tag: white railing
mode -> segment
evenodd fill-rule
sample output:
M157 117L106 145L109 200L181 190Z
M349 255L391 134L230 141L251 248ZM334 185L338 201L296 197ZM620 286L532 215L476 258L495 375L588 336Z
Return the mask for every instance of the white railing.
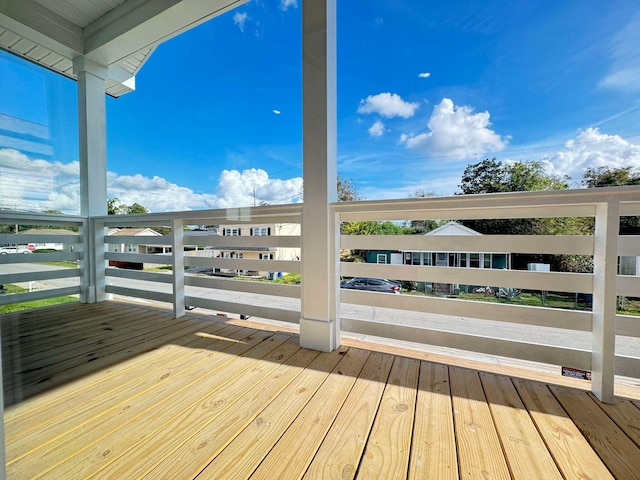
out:
M34 253L22 253L0 254L0 284L24 284L27 291L23 293L0 295L0 305L6 305L44 299L81 294L85 280L83 263L84 237L87 223L82 217L61 215L0 212L0 224L45 226L54 229L72 227L78 231L72 234L45 233L27 234L0 234L0 245L15 245L21 253L30 245L36 245ZM65 246L61 250L47 253L38 253L37 244L53 244ZM46 264L50 262L75 262L77 267L51 266Z
M95 220L106 227L125 226L145 227L162 226L171 228L171 233L165 237L139 236L106 236L105 241L109 245L144 245L149 243L171 247L171 255L106 252L104 260L118 262L171 265L171 273L150 272L111 267L106 268L107 283L106 290L109 293L172 303L177 315L183 313L185 307L198 307L246 316L253 316L295 323L300 320L300 286L226 278L222 276L188 273L195 268L212 272L233 270L263 272L279 272L300 273L300 260L233 258L193 255L184 252L184 247L210 248L215 251L226 250L250 251L255 252L262 248L275 249L300 249L300 235L277 235L265 236L225 236L214 234L209 235L183 230L184 225L216 225L223 229L225 225L245 226L262 225L300 224L301 205L269 206L240 209L213 210L158 214L100 217Z
M640 338L640 318L615 314L617 295L640 296L640 278L616 276L618 255L640 255L640 236L618 237L619 216L640 215L640 195L638 189L623 188L619 189L507 194L335 204L333 208L340 221L506 219L574 217L594 217L595 235L545 236L495 235L475 236L341 236L340 249L451 252L507 252L527 254L564 254L593 256L594 273L566 273L406 265L385 265L358 263L341 263L341 274L348 276L379 277L397 280L505 287L543 291L573 292L593 295L593 311L562 310L549 308L407 295L378 295L367 292L342 290L342 302L377 308L374 319L349 317L343 306L341 318L342 331L378 336L571 367L598 372L615 374L640 377L640 360L637 355L615 354L615 335ZM562 330L566 338L589 331L591 338L585 337L580 347L571 347L575 342L562 342ZM424 313L424 318L409 317L398 324L397 315L387 314L399 310ZM448 321L444 324L439 315L447 316Z
M339 275L389 278L394 280L505 287L539 291L575 292L594 296L592 310L565 309L412 295L392 295L341 289L341 331L351 334L382 337L577 368L593 371L595 393L612 388L613 374L640 377L640 361L637 347L640 343L640 317L616 315L617 296L640 297L640 277L617 276L617 256L640 256L640 236L618 236L619 216L640 215L640 191L636 188L601 189L338 203L330 205L337 222L400 220L441 220L594 217L596 233L589 235L545 236L499 235L471 236L340 236L334 250L336 258L340 249L447 252L502 252L543 255L585 255L593 258L594 273L575 273L442 267L438 266L341 263ZM294 259L227 258L185 253L185 246L223 250L250 251L301 248L301 235L233 236L199 234L183 228L188 225L249 225L301 224L302 206L290 205L232 209L99 217L92 218L90 224L97 232L110 227L169 227L170 233L164 236L105 236L104 256L97 259L106 293L172 303L176 317L184 314L185 307L199 307L222 312L298 323L301 317L300 286L235 279L191 272L197 269L210 271L301 272L301 261ZM72 225L80 228L72 252L47 254L47 260L79 259L80 268L69 272L8 273L0 270L1 283L79 276L79 286L51 290L50 295L80 293L85 284L82 265L83 233L88 222L78 217L2 214L1 223ZM171 266L165 271L132 270L107 265L110 261ZM0 265L41 261L45 254L0 256ZM122 245L152 245L167 250L166 254L122 252ZM1 243L28 243L34 241L22 235L0 235ZM0 297L1 303L11 303L17 295ZM19 296L30 300L43 294L32 293ZM47 241L60 240L49 235Z

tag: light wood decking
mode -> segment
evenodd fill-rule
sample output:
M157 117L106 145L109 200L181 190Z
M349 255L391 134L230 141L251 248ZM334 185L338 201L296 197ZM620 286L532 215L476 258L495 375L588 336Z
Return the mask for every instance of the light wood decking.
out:
M615 405L599 404L580 381L508 369L507 376L467 362L417 353L353 342L328 355L299 348L295 333L193 312L176 321L169 311L119 302L90 305L69 305L4 316L2 324L6 412L5 423L9 479L56 478L147 479L270 479L494 478L551 479L555 478L640 479L640 401L620 397Z

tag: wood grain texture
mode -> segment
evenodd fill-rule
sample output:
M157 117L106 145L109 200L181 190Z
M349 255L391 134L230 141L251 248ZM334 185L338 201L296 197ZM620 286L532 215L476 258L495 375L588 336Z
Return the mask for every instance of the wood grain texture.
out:
M276 399L270 402L266 408L256 414L254 419L230 442L228 446L205 467L198 477L215 479L222 478L248 478L311 399L328 376L338 365L348 348L342 347L331 353L322 353L315 358L308 367L289 384Z
M602 459L617 480L637 480L640 472L640 450L604 412L586 392L581 392L566 388L551 386L550 389L597 454Z
M565 478L576 478L588 480L607 479L613 478L605 465L589 445L576 426L553 395L546 384L520 379L512 379L525 406L528 410L549 451Z
M621 399L617 399L616 403L612 404L600 403L592 393L588 394L598 405L625 433L636 445L640 447L640 409L629 400Z
M321 478L326 478L346 480L354 478L375 418L393 362L393 357L389 355L374 353L369 358L340 412L321 445L306 473L304 478L310 480Z
M399 479L407 478L412 432L419 371L419 361L403 357L396 357L380 405L356 478L363 479Z
M460 478L478 478L507 479L511 478L489 407L477 372L458 368L450 368L450 376L453 410L458 452Z
M597 479L638 478L639 464L638 431L640 404L633 396L617 399L614 405L599 404L588 391L589 382L449 357L392 346L355 341L374 350L345 345L335 352L321 353L299 348L297 336L286 329L206 314L200 309L173 320L170 310L115 301L88 305L70 304L2 316L4 375L13 403L5 412L9 478L165 478L232 479L259 478L393 478L519 478L548 478L549 457L564 478ZM23 384L29 392L14 388ZM535 440L531 420L539 437Z
M344 357L350 359L345 362L341 362L340 367L332 372L305 408L287 430L250 478L269 480L276 478L280 480L295 479L301 478L307 468L338 413L370 354L366 350L349 349Z
M425 362L421 363L416 409L409 474L409 479L420 480L424 479L455 480L459 479L458 470L456 447L448 369L446 366Z
M534 478L550 480L563 478L545 444L538 432L528 412L524 406L510 378L488 374L480 374L481 379L508 465L513 479L528 480Z

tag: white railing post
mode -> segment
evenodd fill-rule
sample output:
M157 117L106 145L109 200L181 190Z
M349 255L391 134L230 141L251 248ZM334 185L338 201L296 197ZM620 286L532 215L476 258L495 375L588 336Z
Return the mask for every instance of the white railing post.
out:
M337 260L335 254L336 233L335 216L329 205L337 200L336 95L336 0L315 0L302 2L303 138L303 164L304 198L302 222L301 303L300 338L301 346L322 351L332 351L340 345L339 300L336 282Z
M615 350L616 316L617 298L616 293L619 222L619 212L620 206L618 202L596 203L594 259L593 311L592 332L592 392L603 402L612 403L614 399Z
M184 240L183 219L173 219L171 224L172 246L172 254L173 296L173 312L175 319L185 315L185 303L184 258Z

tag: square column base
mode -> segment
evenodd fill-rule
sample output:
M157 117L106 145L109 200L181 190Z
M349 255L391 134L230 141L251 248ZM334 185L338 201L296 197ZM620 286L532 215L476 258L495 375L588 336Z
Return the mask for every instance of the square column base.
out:
M300 347L325 352L330 352L338 348L341 342L338 329L335 320L330 321L300 318Z

